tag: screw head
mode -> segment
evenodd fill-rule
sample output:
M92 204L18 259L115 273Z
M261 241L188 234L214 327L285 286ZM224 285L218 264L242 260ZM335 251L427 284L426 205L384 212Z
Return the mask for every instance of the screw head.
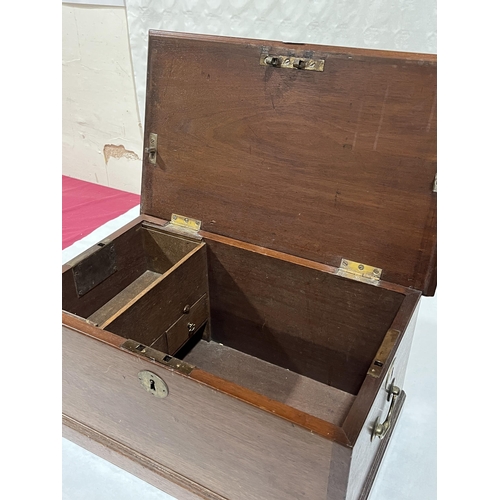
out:
M364 265L360 264L359 266L358 264L358 269L362 271L363 269L364 271Z
M183 309L184 314L185 313L188 313L190 311L190 307L189 305L185 305Z

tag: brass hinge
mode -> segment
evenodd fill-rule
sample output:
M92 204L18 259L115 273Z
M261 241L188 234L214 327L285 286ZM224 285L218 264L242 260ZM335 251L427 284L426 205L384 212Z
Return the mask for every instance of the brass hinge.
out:
M437 173L436 173L433 185L433 192L436 193L437 193Z
M201 221L191 218L176 214L172 214L170 224L177 227L189 230L193 232L198 232L201 228Z
M382 269L357 262L346 260L348 259L342 259L341 264L336 273L336 275L378 286L382 272Z

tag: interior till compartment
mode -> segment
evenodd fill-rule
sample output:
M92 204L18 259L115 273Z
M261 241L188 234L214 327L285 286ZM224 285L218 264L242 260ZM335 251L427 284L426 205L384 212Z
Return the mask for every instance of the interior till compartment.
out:
M63 310L84 318L99 327L150 345L157 341L183 314L183 308L198 305L198 320L200 306L206 298L206 258L202 244L142 224L138 224L111 241L103 241L68 263L72 267L63 273ZM205 323L208 316L207 310L204 321L198 321L197 329Z

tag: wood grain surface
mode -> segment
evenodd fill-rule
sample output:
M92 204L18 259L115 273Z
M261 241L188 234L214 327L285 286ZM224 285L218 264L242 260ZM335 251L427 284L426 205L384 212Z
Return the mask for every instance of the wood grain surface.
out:
M331 460L339 456L336 473L344 479L347 475L349 449L287 421L162 366L120 350L67 328L63 328L63 413L174 472L198 482L219 495L236 500L288 500L292 498L315 500L326 499L328 488L343 488L344 484L329 486ZM160 399L145 391L136 377L140 370L151 370L167 383L169 390L168 398ZM340 492L329 499L336 500L343 498Z
M228 500L213 492L152 460L145 455L140 454L135 450L126 446L119 442L74 419L63 414L63 436L94 454L106 460L149 483L172 496L177 500Z
M147 270L135 280L116 295L109 301L87 318L90 321L94 323L98 326L101 325L114 316L141 293L145 289L149 287L161 277L162 274L148 270Z
M215 342L208 342L201 340L182 360L188 363L194 365L198 368L270 398L275 401L280 402L331 423L341 426L354 400L355 396L259 359Z
M405 295L346 279L299 265L207 239L212 337L215 341L352 394L357 394L372 361L403 300Z
M116 306L124 299L134 293L142 283L147 287L147 277L152 275L148 271L163 274L183 257L197 247L198 243L168 233L164 231L160 232L144 227L141 218L133 221L120 231L115 233L98 244L93 246L72 260L63 267L62 288L63 309L67 311L85 318L95 315L94 319L98 324L109 318ZM101 245L113 245L116 258L116 271L81 297L77 295L73 273L73 268L79 263L97 251L101 249ZM126 287L131 287L125 292Z
M86 254L99 249L99 246L95 245L81 255L69 262L69 267L62 274L62 306L64 310L86 318L102 307L146 271L146 258L143 250L141 233L142 229L140 223L135 222L125 231L115 237L108 239L115 248L117 271L80 298L77 293L74 280L72 267L78 261L85 258Z
M201 243L172 267L154 283L140 294L130 303L120 310L102 326L106 329L129 339L133 339L146 345L150 345L170 328L183 315L183 311L186 305L192 306L204 295L208 293L206 248L204 243ZM186 328L186 339L188 333Z
M433 294L436 284L436 195L432 190L436 171L436 57L432 55L397 53L230 38L150 32L145 127L145 141L151 132L158 135L157 165L152 165L144 154L141 212L168 220L173 212L201 220L204 230L338 267L341 257L382 268L385 280ZM259 65L261 52L312 57L325 59L324 72L292 70Z

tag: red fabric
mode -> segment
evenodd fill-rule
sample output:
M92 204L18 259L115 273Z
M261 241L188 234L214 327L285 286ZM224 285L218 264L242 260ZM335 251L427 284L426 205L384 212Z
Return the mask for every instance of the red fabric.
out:
M86 236L105 223L123 214L140 203L140 196L135 194L122 191L64 176L62 180L62 248L64 249L76 241Z

